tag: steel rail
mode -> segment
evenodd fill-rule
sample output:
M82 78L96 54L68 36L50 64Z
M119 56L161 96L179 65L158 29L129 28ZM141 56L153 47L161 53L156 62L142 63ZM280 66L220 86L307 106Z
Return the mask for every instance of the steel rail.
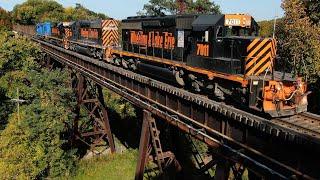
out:
M158 112L156 115L162 114L162 118L169 120L170 124L175 124L178 126L184 123L179 120L180 118L190 121L186 124L185 122L184 128L179 128L183 130L187 128L190 133L199 138L198 134L201 135L200 139L206 143L212 146L214 144L218 144L223 147L227 149L231 148L229 144L237 144L238 148L243 149L250 149L251 152L255 152L255 155L263 156L263 154L253 150L248 147L237 142L226 136L220 134L220 133L213 130L209 128L206 128L206 133L203 133L203 131L198 129L200 127L205 128L200 124L196 122L191 119L180 114L174 113L179 117L179 119L174 116L168 114L168 112L172 113L169 108L164 107L160 104L149 99L143 99L149 101L146 105L145 102L140 100L144 97L137 94L134 96L133 94L136 93L125 87L118 85L116 86L120 86L120 91L115 89L115 83L112 88L110 85L112 82L104 77L90 70L78 65L59 55L52 52L53 51L47 48L47 53L52 55L61 59L62 63L69 63L69 65L94 79L95 81L104 86L106 86L113 90L122 95L130 101L136 105L138 101L141 105L147 106L144 108L152 110L150 112ZM287 170L303 178L312 179L312 178L301 173L289 167L286 167ZM255 164L259 164L259 162L255 161L249 157L244 154L239 153L238 156L246 158L246 160L251 162ZM279 174L272 170L265 167L272 174L276 174L280 177L284 177L283 175ZM215 134L217 139L220 139L220 141L218 141L208 135ZM285 167L285 165L278 162L274 160L273 162L281 166L281 167ZM163 112L159 112L160 111L159 106L165 110ZM221 139L223 142L228 142L227 144L221 143ZM157 109L152 105L157 104ZM240 153L239 152L234 149L232 149L236 152ZM193 126L197 126L198 128L194 128ZM192 122L192 125L189 125L190 122ZM270 157L269 160L273 161ZM131 92L126 94L125 92ZM135 97L139 95L139 98ZM136 100L132 100L133 97ZM54 48L59 48L57 47L51 47ZM208 142L211 141L211 143Z
M272 119L272 122L278 124L278 125L283 127L292 129L300 133L307 134L310 136L320 139L320 116L308 112L306 113L302 113L294 116L281 118Z

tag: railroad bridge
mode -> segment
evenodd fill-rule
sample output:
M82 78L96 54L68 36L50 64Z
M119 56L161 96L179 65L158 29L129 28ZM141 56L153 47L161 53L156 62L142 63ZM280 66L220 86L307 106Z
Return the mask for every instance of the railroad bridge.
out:
M79 124L75 121L74 128L75 136L87 145L93 147L101 141L106 140L112 153L116 153L112 132L109 123L107 108L104 104L101 88L104 87L118 94L130 102L135 106L143 109L143 120L139 148L139 155L136 170L135 179L142 179L147 161L152 161L156 164L159 171L166 178L171 171L179 171L181 168L175 154L169 149L164 150L163 146L166 142L161 141L159 135L167 132L157 127L160 121L178 129L182 132L203 142L210 148L211 156L210 160L205 162L200 155L196 155L199 172L206 172L215 165L215 179L227 179L232 171L234 179L240 179L246 168L250 179L320 179L320 127L320 116L308 113L301 114L289 118L268 120L225 104L208 99L204 97L124 69L53 45L37 39L31 39L40 45L45 55L43 61L50 69L55 62L71 70L73 79L72 87L77 91L78 106L87 109L90 120L89 124ZM85 127L90 125L94 127L91 132L85 131Z

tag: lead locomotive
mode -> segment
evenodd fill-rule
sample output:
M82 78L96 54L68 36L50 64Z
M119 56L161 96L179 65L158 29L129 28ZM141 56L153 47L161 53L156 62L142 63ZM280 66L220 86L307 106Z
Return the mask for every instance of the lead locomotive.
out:
M294 78L273 70L276 57L276 40L271 38L258 38L259 28L252 16L241 14L227 14L225 15L186 15L151 17L140 16L127 18L121 22L122 33L121 46L118 44L117 23L106 24L101 21L100 26L95 26L98 32L105 35L97 36L98 42L93 44L88 33L93 29L89 25L84 28L81 24L70 29L72 36L66 36L61 40L66 48L96 57L102 51L104 59L108 62L164 80L173 82L185 88L226 101L237 102L239 106L243 106L266 113L273 117L293 115L307 110L307 100L306 85L301 78ZM87 32L87 36L83 36L80 32ZM80 38L74 36L80 33ZM107 41L112 43L102 43Z

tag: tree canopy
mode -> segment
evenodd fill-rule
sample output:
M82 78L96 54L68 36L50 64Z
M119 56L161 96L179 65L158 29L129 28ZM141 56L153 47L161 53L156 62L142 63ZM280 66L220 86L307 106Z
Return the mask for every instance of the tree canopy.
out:
M0 29L7 28L9 26L10 28L11 24L11 14L2 8L0 6Z
M74 165L75 161L74 150L66 145L67 136L65 136L68 131L66 124L71 124L74 118L73 109L76 104L75 97L72 90L65 87L69 84L66 72L60 70L48 71L40 68L36 61L41 55L39 47L27 39L19 36L14 36L7 32L0 32L0 104L5 105L0 108L1 127L0 134L0 179L40 179L47 176L52 177L70 173ZM20 104L19 112L17 109L17 104L10 100L19 98L26 101Z
M306 12L314 24L319 24L320 22L320 1L312 0L308 0L310 1L305 1L306 11Z
M108 17L104 14L100 13L96 13L86 8L80 4L76 4L76 7L68 7L64 9L64 14L63 21L67 21L80 20L78 19L85 20L104 19L105 19Z
M15 6L12 12L14 22L21 24L35 24L39 22L51 21L52 22L70 21L82 19L83 20L104 19L108 16L101 13L96 13L84 7L80 4L76 4L76 7L69 7L65 8L57 2L53 0L28 0L21 4Z
M176 0L149 0L149 2L148 3L144 5L143 10L138 12L139 15L160 15L173 14L177 14L179 9L179 5ZM208 0L195 0L197 1L189 0L185 0L185 3L186 7L185 12L186 14L205 13L210 13L217 14L221 13L220 11L220 7L212 1L212 2Z
M274 20L267 20L259 22L258 23L258 24L260 28L260 36L265 37L272 37L273 35L274 24Z
M12 13L14 18L15 22L22 24L36 24L37 22L41 22L49 20L54 21L59 21L63 14L64 9L62 5L53 0L29 0L21 4L15 6Z
M285 11L285 15L283 19L283 27L278 34L279 44L279 52L283 62L287 62L290 71L294 73L294 75L303 76L312 82L316 81L320 74L320 30L319 25L313 23L312 18L307 14L313 14L312 12L308 12L308 8L305 6L304 1L298 0L283 0L282 6ZM319 12L315 12L316 14Z

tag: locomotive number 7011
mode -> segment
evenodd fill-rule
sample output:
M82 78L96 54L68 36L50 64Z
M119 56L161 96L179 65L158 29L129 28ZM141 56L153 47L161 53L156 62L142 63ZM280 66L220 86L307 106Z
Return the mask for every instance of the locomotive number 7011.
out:
M241 21L238 19L226 19L225 22L226 26L230 26L241 25Z

